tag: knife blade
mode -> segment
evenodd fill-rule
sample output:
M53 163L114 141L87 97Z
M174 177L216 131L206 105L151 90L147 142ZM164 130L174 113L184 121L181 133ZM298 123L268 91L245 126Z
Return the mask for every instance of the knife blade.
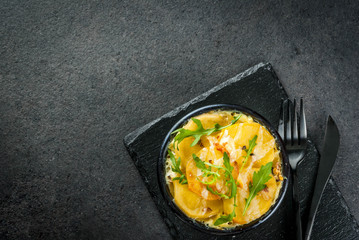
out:
M338 129L336 124L330 115L328 116L325 134L324 139L324 144L321 153L320 161L314 190L311 203L308 219L305 235L305 240L309 240L312 232L312 229L315 217L319 204L322 194L330 176L334 165L339 147L340 138Z

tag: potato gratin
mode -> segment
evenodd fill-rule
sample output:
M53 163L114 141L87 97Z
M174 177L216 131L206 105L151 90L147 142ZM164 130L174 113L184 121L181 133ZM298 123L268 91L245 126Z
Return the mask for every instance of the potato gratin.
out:
M205 224L210 227L219 229L230 228L250 223L265 214L275 202L279 194L283 180L281 155L274 138L268 130L259 123L254 121L252 117L239 112L217 110L199 115L191 119L181 128L172 133L173 138L168 147L168 152L166 162L166 181L176 205L189 217Z

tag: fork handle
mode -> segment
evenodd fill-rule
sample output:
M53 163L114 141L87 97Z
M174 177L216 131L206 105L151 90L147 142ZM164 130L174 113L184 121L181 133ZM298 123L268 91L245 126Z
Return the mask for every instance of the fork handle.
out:
M293 186L292 190L293 208L295 213L296 229L296 239L299 240L303 240L302 233L302 228L301 223L302 225L301 219L300 202L299 204L298 191L299 191L298 186L298 182L297 173L296 169L293 169L292 174L292 182Z

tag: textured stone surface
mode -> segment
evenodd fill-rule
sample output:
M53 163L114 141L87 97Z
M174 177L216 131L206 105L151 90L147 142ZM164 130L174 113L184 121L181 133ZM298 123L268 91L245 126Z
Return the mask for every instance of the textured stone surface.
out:
M125 137L124 142L150 193L170 230L171 235L176 239L216 239L216 236L206 234L196 230L182 222L172 211L166 203L159 188L156 162L164 139L167 133L178 120L196 108L210 104L225 103L240 104L255 110L271 122L275 127L278 123L281 99L286 99L287 95L272 68L269 64L258 64L233 78L219 85L158 119L131 133ZM353 217L348 210L345 203L333 181L330 182L323 195L323 200L317 215L312 235L313 239L333 239L354 239L359 238L359 228ZM290 239L294 234L294 218L291 203L291 192L288 191L280 207L271 218L253 230L233 236L221 237L225 239ZM298 169L298 174L300 190L299 194L302 207L303 222L306 222L306 217L309 210L308 207L315 180L319 156L314 144L310 141L306 154ZM237 96L236 92L241 92L247 88L246 94Z
M304 97L306 101L308 125L313 141L320 149L327 114L331 114L336 121L342 136L338 159L334 168L333 177L355 217L359 220L359 163L358 139L359 73L359 34L359 1L340 1L328 0L323 3L306 0L286 2L272 1L166 1L144 0L118 1L36 1L2 0L0 4L0 237L28 239L33 238L99 238L116 239L120 237L142 239L168 238L169 234L139 175L122 142L124 136L141 126L159 117L262 60L271 62L290 97Z

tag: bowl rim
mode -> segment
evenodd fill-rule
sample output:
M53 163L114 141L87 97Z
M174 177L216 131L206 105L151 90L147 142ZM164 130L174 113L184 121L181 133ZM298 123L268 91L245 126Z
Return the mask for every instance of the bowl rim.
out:
M157 163L157 172L158 182L160 186L161 193L166 203L176 215L181 220L192 227L203 232L215 235L233 235L244 232L257 227L262 223L266 221L277 211L283 200L287 190L290 177L289 159L288 158L283 141L276 129L273 125L261 115L254 111L244 106L232 104L214 104L212 105L208 105L197 108L187 114L174 124L167 134L162 144L159 157ZM274 137L279 148L282 160L282 173L284 178L280 192L275 202L266 213L259 218L247 224L229 229L217 229L205 226L204 224L189 217L176 205L170 192L169 191L165 178L165 162L167 154L167 148L171 138L172 132L185 124L192 117L208 112L214 110L229 110L238 111L253 117L259 123L267 128Z

